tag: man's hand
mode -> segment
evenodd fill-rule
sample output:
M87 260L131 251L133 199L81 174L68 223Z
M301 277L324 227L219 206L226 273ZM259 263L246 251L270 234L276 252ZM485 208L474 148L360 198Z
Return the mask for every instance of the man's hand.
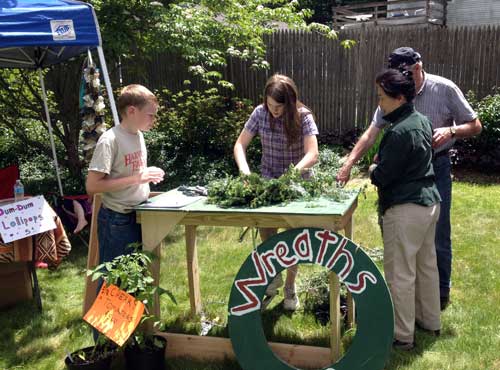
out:
M163 181L164 177L165 174L163 170L157 167L152 166L145 169L145 170L138 174L139 176L139 183L142 184L151 182L154 184L156 184L162 181Z
M342 186L346 184L349 180L352 166L347 163L344 163L344 164L338 172L336 178L337 182Z
M442 127L440 128L436 128L434 131L432 141L432 147L435 148L439 147L445 144L451 140L452 136L452 134L450 130L450 127Z

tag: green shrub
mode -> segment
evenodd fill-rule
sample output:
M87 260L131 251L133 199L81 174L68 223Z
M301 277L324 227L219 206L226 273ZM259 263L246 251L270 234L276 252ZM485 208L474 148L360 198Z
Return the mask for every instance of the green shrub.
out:
M478 115L483 127L482 131L480 135L457 142L457 152L455 158L455 162L460 165L469 166L473 166L478 169L500 169L500 89L496 89L493 94L477 100L473 92L467 93L467 98Z
M384 133L383 129L378 135L375 141L373 146L367 150L367 151L360 160L358 165L364 168L368 168L373 162L374 156L378 153L379 149L380 143L384 134Z
M163 168L167 176L165 183L161 187L168 188L181 183L195 184L205 184L214 178L222 176L226 173L236 174L237 170L233 157L233 146L253 108L250 101L237 98L222 97L215 88L204 91L194 91L186 90L173 95L167 89L159 94L161 108L158 119L158 126L153 130L145 135L148 148L148 164ZM254 140L247 153L250 164L254 162L259 155L258 140Z

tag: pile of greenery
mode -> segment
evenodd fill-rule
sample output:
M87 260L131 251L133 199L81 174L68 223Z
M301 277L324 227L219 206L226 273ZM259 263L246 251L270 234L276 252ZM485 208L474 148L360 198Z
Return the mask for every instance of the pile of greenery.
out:
M229 176L223 179L210 182L208 186L208 197L207 202L222 207L246 207L255 208L289 202L296 200L310 200L322 196L335 201L340 201L347 198L351 192L338 187L336 180L336 173L340 165L338 154L329 149L325 149L320 152L319 166L314 167L312 175L309 179L304 179L298 170L291 165L287 171L280 177L276 179L266 179L255 173L249 175Z

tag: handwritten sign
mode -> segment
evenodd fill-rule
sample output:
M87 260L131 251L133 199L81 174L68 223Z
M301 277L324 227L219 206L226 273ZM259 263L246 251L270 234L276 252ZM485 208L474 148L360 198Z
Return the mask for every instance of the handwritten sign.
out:
M54 221L54 212L46 201L43 196L38 196L16 202L0 205L0 233L4 242L7 243L49 230L57 228Z
M332 231L313 228L297 228L274 235L251 252L237 274L230 293L228 327L233 349L242 369L270 369L291 370L296 368L287 365L270 350L262 326L261 310L263 297L267 287L277 275L287 268L300 264L313 264L321 266L336 274L355 300L357 315L356 335L346 355L338 362L329 366L324 370L383 369L391 351L394 331L394 320L392 303L389 291L381 274L377 267L367 254L350 240Z
M138 325L144 310L144 306L142 302L138 301L132 296L114 285L107 285L104 283L94 303L83 319L98 330L100 332L120 346L122 346L130 336Z

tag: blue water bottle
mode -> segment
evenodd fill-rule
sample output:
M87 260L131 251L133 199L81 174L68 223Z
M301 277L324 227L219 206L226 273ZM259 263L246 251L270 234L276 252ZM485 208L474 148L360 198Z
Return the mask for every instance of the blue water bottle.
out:
M24 199L24 186L21 182L19 178L14 185L14 199L16 202Z

